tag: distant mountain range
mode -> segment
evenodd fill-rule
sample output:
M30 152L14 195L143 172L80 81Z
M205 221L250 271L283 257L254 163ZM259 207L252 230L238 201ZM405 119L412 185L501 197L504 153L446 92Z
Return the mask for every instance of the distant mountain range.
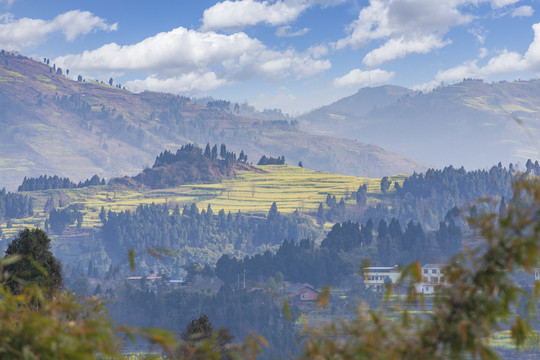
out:
M469 79L457 84L438 88L426 94L396 86L386 86L360 89L356 94L308 113L299 117L300 129L314 133L348 138L363 142L375 143L387 149L418 160L431 166L442 167L446 165L463 166L469 169L484 168L500 161L504 163L519 163L523 166L528 158L539 159L540 143L540 80L490 83Z
M370 141L364 143L322 134L314 135L297 129L296 121L288 120L278 111L274 111L277 120L268 120L273 111L262 113L264 120L241 115L257 116L256 112L244 105L236 109L223 101L210 101L203 105L191 102L188 98L168 94L147 92L136 94L102 82L74 81L65 76L67 69L59 70L52 64L48 65L19 55L0 52L0 186L15 190L25 176L37 176L43 174L65 176L77 181L97 174L105 178L137 174L144 167L154 162L155 156L164 150L174 150L187 143L195 143L203 146L207 143L225 143L230 150L239 153L242 149L249 157L248 161L256 163L262 155L277 156L284 155L289 164L296 165L300 160L306 168L350 175L373 177L424 170L425 165L409 158L387 151Z

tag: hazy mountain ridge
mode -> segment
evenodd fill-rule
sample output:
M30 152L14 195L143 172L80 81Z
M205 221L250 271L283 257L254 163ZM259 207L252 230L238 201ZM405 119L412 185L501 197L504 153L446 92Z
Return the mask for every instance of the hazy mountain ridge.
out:
M25 176L38 176L42 174L65 176L76 181L97 174L102 177L135 175L146 165L152 162L156 154L166 149L174 151L182 145L191 142L203 145L207 143L226 143L230 150L238 152L243 149L249 157L248 161L255 162L264 154L274 156L284 155L291 165L301 160L307 168L361 176L378 177L394 173L410 173L427 168L421 163L384 150L378 146L328 136L314 135L299 131L289 121L264 121L236 115L232 113L191 103L188 98L168 94L147 92L135 94L104 83L72 81L46 65L25 57L8 54L0 57L0 185L15 188Z
M488 83L478 80L465 80L458 84L438 88L427 94L393 86L361 89L357 94L299 117L301 129L333 136L341 136L376 143L389 150L398 152L438 167L450 164L457 166L464 165L470 169L486 167L499 161L525 164L526 158L539 158L538 142L540 138L540 80ZM373 103L370 110L367 105Z

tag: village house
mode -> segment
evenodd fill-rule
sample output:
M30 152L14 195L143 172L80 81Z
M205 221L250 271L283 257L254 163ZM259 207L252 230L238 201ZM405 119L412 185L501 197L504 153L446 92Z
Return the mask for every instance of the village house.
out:
M447 265L437 264L427 264L422 267L421 273L422 277L422 281L416 285L416 292L424 294L432 294L441 286L447 285L445 278L444 269Z
M295 304L312 302L316 300L319 295L319 291L309 284L305 283L304 284L298 283L294 284L286 282L286 291L287 297L290 302Z
M364 283L366 287L371 288L377 291L381 291L385 288L385 284L389 282L392 283L396 283L400 277L401 273L396 264L395 266L391 267L368 267L364 268Z

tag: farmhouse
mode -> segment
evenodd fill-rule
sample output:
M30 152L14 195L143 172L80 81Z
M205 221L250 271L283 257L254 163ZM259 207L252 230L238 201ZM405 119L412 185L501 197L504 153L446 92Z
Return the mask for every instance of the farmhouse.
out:
M305 284L295 283L297 284L286 283L286 290L287 296L290 302L295 303L302 303L315 301L319 295L319 291L315 289L311 285L306 283Z
M418 293L429 294L433 294L438 287L447 285L445 278L444 269L447 265L437 264L427 264L422 267L422 281L416 285L416 290Z
M366 287L374 289L378 291L383 290L387 282L393 283L397 282L401 274L399 270L397 265L391 267L368 267L364 268L364 283Z

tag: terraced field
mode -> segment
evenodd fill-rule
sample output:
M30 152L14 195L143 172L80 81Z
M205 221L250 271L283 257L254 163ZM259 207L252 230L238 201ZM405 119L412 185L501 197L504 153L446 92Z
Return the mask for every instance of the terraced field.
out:
M341 175L335 175L324 172L318 172L298 167L272 165L260 167L267 173L243 172L235 179L227 180L220 184L206 185L198 185L197 189L220 192L217 196L201 202L199 207L210 205L214 211L224 210L234 212L239 210L243 212L267 212L275 200L280 212L292 212L296 210L307 211L316 211L320 202L324 202L328 193L334 195L338 200L342 197L347 197L360 186L365 183L370 194L380 194L380 179L372 179ZM401 184L406 176L394 176L390 178L392 182L397 181ZM355 202L351 198L349 202Z
M136 191L116 190L110 187L97 187L29 192L26 194L33 197L35 214L30 218L13 220L9 229L5 221L0 227L8 239L25 227L44 226L45 216L43 209L46 202L51 197L55 199L56 206L65 207L76 204L83 209L84 217L83 228L92 228L100 225L99 214L102 207L106 210L118 211L133 210L141 204L167 204L171 210L177 205L196 203L199 209L205 209L210 204L214 212L221 210L234 212L267 213L274 200L277 204L279 211L287 213L297 210L304 212L313 212L317 210L319 203L325 201L327 194L335 195L338 200L342 197L348 197L363 184L367 184L370 201L378 201L377 197L382 195L380 189L380 179L361 178L352 176L336 175L295 167L274 165L257 167L264 173L242 172L235 178L216 184L186 185L171 189ZM396 181L401 184L406 176L398 175L390 178L392 183ZM348 202L352 203L356 201L351 197ZM392 185L388 193L393 191Z

